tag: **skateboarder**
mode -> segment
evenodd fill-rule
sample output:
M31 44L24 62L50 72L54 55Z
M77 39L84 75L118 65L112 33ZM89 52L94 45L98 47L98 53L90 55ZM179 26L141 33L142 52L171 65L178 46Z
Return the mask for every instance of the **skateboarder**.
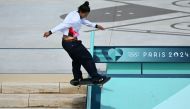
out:
M89 52L82 43L82 41L78 39L79 34L79 30L82 24L87 26L97 28L101 30L104 30L104 26L103 28L102 26L91 22L86 19L86 18L90 12L89 2L87 0L85 3L78 7L78 10L70 12L66 17L63 22L58 25L47 32L44 33L44 37L48 37L53 33L59 31L60 31L63 33L62 44L63 47L67 52L71 58L72 60L72 70L74 78L74 79L71 80L72 83L75 83L75 85L78 85L81 80L83 79L81 69L80 71L81 65L82 65L88 73L90 76L94 84L95 83L99 83L103 82L109 78L110 77L102 76L97 73L97 69L95 65L95 63L90 53Z

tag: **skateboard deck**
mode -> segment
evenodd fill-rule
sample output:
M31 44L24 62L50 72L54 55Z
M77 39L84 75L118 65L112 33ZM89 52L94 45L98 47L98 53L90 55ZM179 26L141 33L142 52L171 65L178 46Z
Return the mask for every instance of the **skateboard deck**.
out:
M104 80L104 81L100 83L94 84L91 78L86 78L79 82L80 83L76 86L87 85L96 85L103 86L103 84L104 84L110 80L111 78L109 76L108 78ZM74 83L71 82L72 86Z
M93 85L92 79L90 78L86 78L84 79L78 83L80 84L78 85Z

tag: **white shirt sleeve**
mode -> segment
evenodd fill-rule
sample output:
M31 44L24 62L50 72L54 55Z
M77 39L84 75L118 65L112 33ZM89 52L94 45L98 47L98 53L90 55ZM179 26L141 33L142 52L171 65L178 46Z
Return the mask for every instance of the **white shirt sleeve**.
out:
M93 23L88 20L84 18L81 20L83 22L81 23L89 27L94 27L95 29L96 23Z
M73 13L71 12L66 16L64 21L53 28L51 30L52 33L59 31L61 31L61 32L68 29L68 28L72 27L72 26L74 22L71 20L69 19L72 19L73 15Z
M63 22L61 23L55 27L51 29L51 31L52 33L63 30L70 28L72 25L71 23L65 23Z

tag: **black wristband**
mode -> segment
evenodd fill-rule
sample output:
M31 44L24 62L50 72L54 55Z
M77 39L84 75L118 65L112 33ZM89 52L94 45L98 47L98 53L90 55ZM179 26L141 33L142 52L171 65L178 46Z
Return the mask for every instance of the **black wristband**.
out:
M96 23L95 28L98 28L98 25Z
M49 32L50 36L52 33L50 30Z

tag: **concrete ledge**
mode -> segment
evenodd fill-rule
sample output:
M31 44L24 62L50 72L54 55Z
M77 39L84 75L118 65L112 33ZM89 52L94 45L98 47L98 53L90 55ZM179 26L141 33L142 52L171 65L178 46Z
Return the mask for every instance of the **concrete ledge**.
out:
M23 93L59 93L59 83L20 83L12 82L14 83L7 82L9 83L2 83L2 93L18 93L16 94Z
M85 109L83 108L0 108L1 109Z
M53 74L0 74L0 82L34 82L32 83L36 82L38 83L43 82L43 83L47 82L48 83L55 82L59 83L57 82L70 82L71 79L73 79L73 77L72 73L68 74L55 74L51 73Z
M83 108L0 108L1 109L85 109Z
M0 108L1 109L86 109L84 108L71 108L73 107L69 108L44 108L46 107L42 108L38 108L36 107L32 108L28 107L30 108Z
M3 73L5 74L0 74L0 82L29 82L46 83L44 82L51 83L66 82L70 82L71 79L73 79L73 75L72 73L62 74L52 74L54 73L50 74L7 74ZM83 76L84 78L88 77L88 74L84 73L83 72Z
M0 94L0 108L44 108L66 108L70 109L77 108L77 109L79 108L83 109L85 106L86 99L86 95L82 94Z
M0 107L3 108L8 108L6 107L11 108L11 107L18 108L16 107L23 108L21 107L25 108L23 107L28 107L28 102L29 94L0 94Z
M81 86L80 88L75 86L70 85L70 83L60 83L60 93L69 94L86 94L87 86Z
M86 101L85 95L81 94L53 94L55 95L49 94L31 94L29 100L29 107L61 107L72 108L70 107L75 108L80 108L85 107L85 99Z
M2 93L2 83L0 83L0 93Z
M5 82L0 84L2 84L1 90L3 91L0 93L5 94L35 94L48 93L52 93L56 94L54 93L67 94L86 94L86 88L87 90L86 86L82 86L79 88L75 86L70 85L70 83L29 83L13 82Z

